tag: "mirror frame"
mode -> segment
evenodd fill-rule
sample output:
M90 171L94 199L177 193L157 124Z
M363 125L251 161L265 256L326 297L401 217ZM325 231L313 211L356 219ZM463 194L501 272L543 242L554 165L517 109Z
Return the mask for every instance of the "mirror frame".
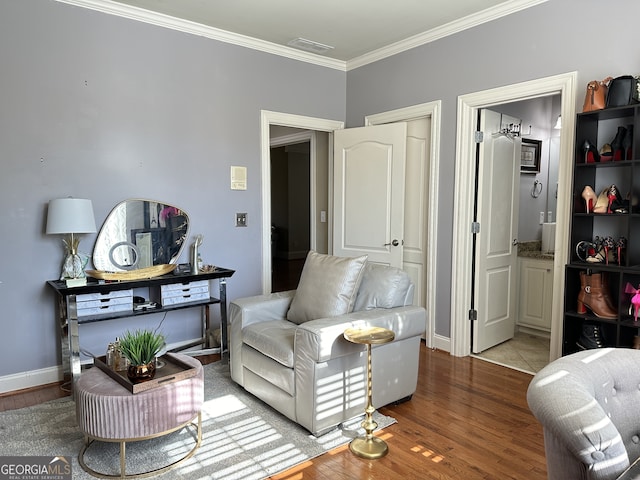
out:
M92 259L95 268L102 271L117 272L130 271L148 267L166 264L176 264L186 245L190 230L190 220L186 211L174 205L157 200L140 198L128 198L115 205L107 216L102 225L94 246ZM178 250L166 261L158 262L154 261L154 253L155 245L159 245L158 238L171 227L167 223L170 218L184 217L184 221L176 226L172 227L170 231L179 233L180 244ZM131 227L126 219L127 212L121 213L122 206L132 202L142 203L143 218ZM124 215L125 228L114 235L113 231L119 230L111 225L117 223L116 219ZM172 234L172 243L165 242L159 247L171 247L175 238ZM145 248L141 249L136 239L146 242ZM142 262L145 250L152 253L147 253L147 262ZM150 205L156 205L155 214L151 212Z

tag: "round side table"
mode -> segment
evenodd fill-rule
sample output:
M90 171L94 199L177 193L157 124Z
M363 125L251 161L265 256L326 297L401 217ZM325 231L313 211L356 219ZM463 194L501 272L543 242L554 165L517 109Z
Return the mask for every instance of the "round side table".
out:
M365 418L361 425L365 430L365 436L358 437L352 440L350 444L350 450L357 456L368 459L377 459L385 456L388 452L388 447L385 441L377 437L373 436L373 432L378 426L372 416L375 409L372 404L372 376L371 353L371 346L375 344L385 344L394 340L395 336L394 331L379 327L366 327L364 328L350 328L344 331L343 335L346 340L353 343L366 345L367 349L367 404L365 410Z

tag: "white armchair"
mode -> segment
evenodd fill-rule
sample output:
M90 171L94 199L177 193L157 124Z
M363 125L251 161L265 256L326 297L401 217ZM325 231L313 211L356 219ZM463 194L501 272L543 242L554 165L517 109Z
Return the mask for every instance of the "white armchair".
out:
M230 305L230 362L232 378L250 392L315 435L319 435L349 419L362 414L366 403L366 348L346 341L342 335L346 328L362 326L378 326L395 331L395 341L384 345L374 346L372 356L373 405L377 407L410 398L417 386L420 340L426 328L426 314L423 308L411 305L414 287L406 273L399 269L367 263L365 256L355 259L329 256L310 252L297 290L234 300Z

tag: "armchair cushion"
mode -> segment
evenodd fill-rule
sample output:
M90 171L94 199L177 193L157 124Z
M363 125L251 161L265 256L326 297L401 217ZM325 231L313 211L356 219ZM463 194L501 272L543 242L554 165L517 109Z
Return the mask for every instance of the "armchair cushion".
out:
M246 327L243 332L243 339L244 343L281 364L292 369L294 365L294 338L297 325L285 320L269 320L271 321L260 322Z
M369 310L377 308L392 308L406 305L406 295L410 292L411 280L408 274L401 269L379 264L372 263L368 262L364 268L362 280L356 299L353 311Z
M353 309L360 284L367 255L351 258L326 255L310 251L305 262L297 290L287 314L287 319L297 324L301 324L310 320L341 315L350 313Z

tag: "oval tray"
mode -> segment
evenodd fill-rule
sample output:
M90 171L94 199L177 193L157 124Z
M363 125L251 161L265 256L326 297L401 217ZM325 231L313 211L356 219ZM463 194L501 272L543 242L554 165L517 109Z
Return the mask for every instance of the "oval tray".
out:
M175 264L164 264L160 265L127 271L114 272L110 272L99 270L86 270L86 274L91 277L102 280L116 281L135 280L145 279L163 275L171 272L178 266Z

